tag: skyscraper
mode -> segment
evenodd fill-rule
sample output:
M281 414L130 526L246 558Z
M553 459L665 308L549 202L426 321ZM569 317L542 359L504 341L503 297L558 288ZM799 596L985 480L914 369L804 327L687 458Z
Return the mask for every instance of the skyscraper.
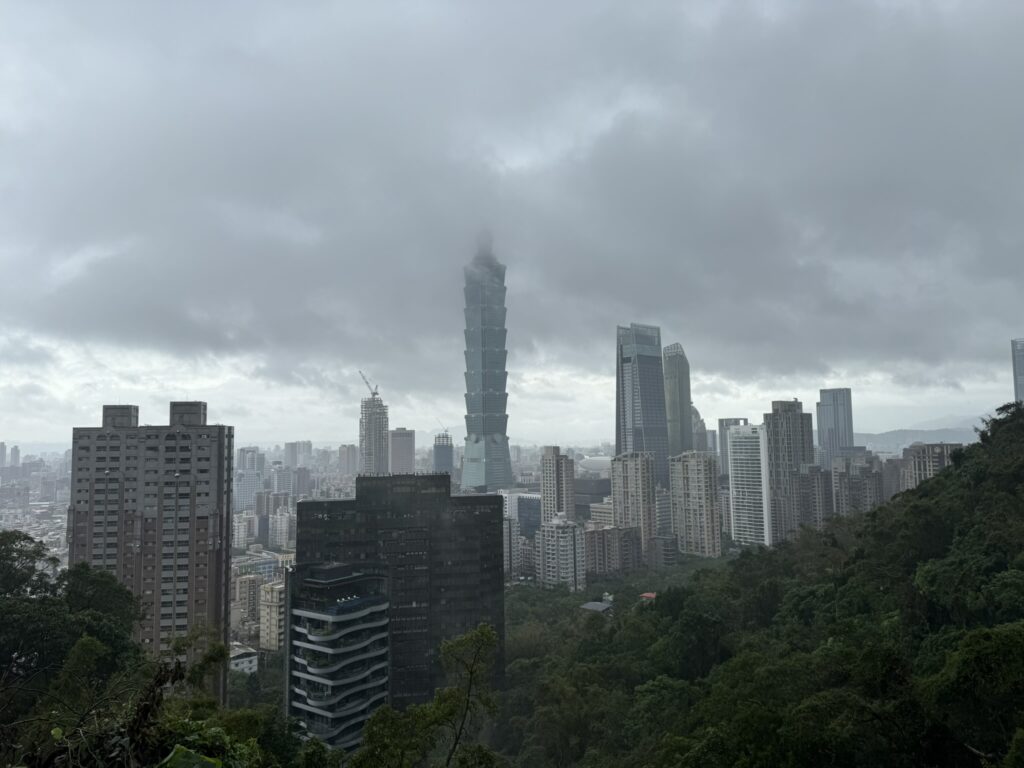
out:
M686 451L694 449L690 381L690 367L682 345L675 343L665 347L663 354L664 377L665 387L665 402L668 437L668 456L676 456Z
M20 447L17 445L13 445L10 450L10 467L20 467L21 463L20 453Z
M377 392L373 391L370 397L361 399L360 434L359 450L360 454L360 475L386 475L389 471L389 445L388 406L385 405Z
M558 515L570 520L575 517L575 481L574 462L568 456L561 454L559 446L545 446L541 460L541 511L542 523L550 522Z
M706 557L716 557L721 555L721 529L719 517L718 482L718 457L712 453L696 451L688 451L670 458L670 485L672 520L672 532L677 536L679 552Z
M494 257L490 243L482 243L474 259L465 269L465 298L466 426L467 432L462 471L462 489L493 491L512 486L513 480L507 432L507 351L505 266Z
M795 536L799 527L798 493L799 471L804 464L815 464L812 415L803 413L801 401L795 400L773 401L771 413L764 414L764 427L767 440L769 484L772 509L773 541L777 543Z
M1014 383L1014 401L1024 401L1024 338L1018 338L1011 341L1012 366Z
M360 466L360 455L359 446L351 444L342 444L339 448L339 457L340 471L343 476L352 476L358 474Z
M651 540L657 535L656 502L654 459L652 453L627 453L616 456L611 462L611 483L614 526L619 527L634 527L639 529L643 555L648 556Z
M415 430L399 427L389 432L389 461L391 474L410 474L415 472Z
M205 402L171 402L168 426L140 426L137 405L104 405L101 427L76 427L73 431L72 497L67 520L69 567L81 561L111 573L137 597L144 616L139 631L142 645L153 653L171 651L171 642L202 626L227 643L229 623L229 602L233 444L233 427L208 424Z
M654 326L633 324L628 327L617 327L616 391L616 454L650 453L653 462L655 484L668 488L668 459L669 449L663 365L660 329Z
M452 496L449 478L443 475L358 476L355 499L299 502L296 563L346 563L388 577L390 608L390 702L397 707L429 700L444 678L439 662L440 642L464 633L484 622L492 624L500 639L504 637L504 605L502 497L477 495ZM497 671L503 670L503 656L499 645ZM291 669L302 662L289 659Z
M748 418L722 418L718 420L718 428L717 432L718 436L719 454L720 464L719 462L720 471L724 474L728 474L729 468L729 450L728 433L730 428L734 426L748 425Z
M706 425L698 410L695 406L691 406L691 415L693 433L692 440L693 450L701 451L705 451L709 450L708 439Z
M839 456L841 449L854 447L854 438L852 416L852 397L850 388L820 389L820 401L816 404L817 424L817 443L822 453L822 467L827 470L831 470L833 460Z
M7 447L5 442L0 441L0 468L6 467L7 463Z
M775 541L773 536L772 509L769 487L768 464L768 446L764 425L738 425L730 428L728 432L730 523L732 538L738 544L771 546Z
M435 435L433 447L433 471L436 473L445 473L451 475L454 469L454 455L452 439L448 432L444 431Z

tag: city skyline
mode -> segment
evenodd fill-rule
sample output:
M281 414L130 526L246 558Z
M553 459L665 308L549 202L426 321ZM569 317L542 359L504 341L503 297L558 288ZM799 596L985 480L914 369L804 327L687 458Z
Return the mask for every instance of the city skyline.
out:
M460 269L477 230L489 226L509 271L511 438L540 445L590 441L608 436L608 335L619 322L649 322L683 345L693 370L693 398L708 423L793 393L809 404L819 388L855 388L860 429L876 432L937 418L979 416L1013 396L1005 340L1024 335L1018 302L1024 267L1014 248L1023 226L1016 215L1019 106L994 86L1017 57L1013 5L955 3L911 11L911 4L863 3L827 15L807 0L750 16L578 5L548 9L545 35L529 34L531 14L515 7L447 14L425 3L420 27L374 9L320 8L282 22L283 9L254 1L242 21L177 3L129 16L106 9L66 21L62 4L23 4L7 13L0 39L8 98L0 112L5 180L0 219L0 270L15 277L0 284L0 433L18 442L60 440L90 416L91 403L133 402L150 411L165 400L203 398L250 440L352 440L361 385L355 370L373 371L399 422L424 433L440 418L451 426L462 416ZM963 76L931 89L927 38L933 22L949 32L941 66ZM169 54L175 29L204 29L179 59ZM915 111L890 110L893 89L925 100ZM971 39L992 30L985 61L973 58ZM796 83L786 110L769 95ZM472 55L484 39L494 41L494 56ZM698 66L679 66L681 48ZM393 48L388 68L376 56Z

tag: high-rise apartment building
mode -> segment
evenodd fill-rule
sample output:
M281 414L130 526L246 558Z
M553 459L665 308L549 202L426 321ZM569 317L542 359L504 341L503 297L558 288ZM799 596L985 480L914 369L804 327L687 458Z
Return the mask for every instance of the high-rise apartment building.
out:
M754 545L772 546L775 542L769 481L768 443L764 425L737 425L730 428L728 432L730 523L733 541L743 546Z
M514 481L507 432L507 351L505 266L495 258L489 243L482 243L474 259L465 269L465 296L466 426L467 434L464 452L461 483L463 490L491 492L512 486Z
M410 474L415 472L415 431L400 427L389 431L389 462L391 474Z
M286 598L285 585L282 580L260 585L260 605L259 610L260 622L259 643L261 650L269 652L277 652L284 648L286 625Z
M359 450L360 454L360 474L372 476L386 475L389 471L389 440L388 407L374 390L370 397L361 399L360 432Z
M639 528L593 525L588 525L584 532L586 567L587 574L599 575L629 573L639 569L644 563Z
M443 473L451 475L454 470L454 456L453 443L450 434L446 431L435 434L433 446L433 471L436 473Z
M690 367L682 345L675 343L664 348L663 355L665 398L668 438L668 456L677 456L685 451L694 450L690 378Z
M672 513L672 532L677 538L677 545L680 552L705 557L717 557L721 555L721 529L719 517L718 480L718 457L711 452L689 451L670 458L669 463L671 509Z
M798 494L798 476L802 465L815 463L812 416L803 412L801 402L795 399L790 401L773 401L772 412L764 414L764 425L768 449L769 488L772 507L773 539L775 543L795 537L799 527Z
M852 415L852 394L849 388L820 389L820 401L816 404L817 424L817 442L822 454L821 466L827 470L831 469L833 460L839 456L842 449L854 447L854 437Z
M926 480L932 478L952 463L952 454L964 446L958 443L916 443L908 448L904 449L903 454L900 481L900 490L904 491L913 489Z
M572 593L585 589L586 560L583 529L574 522L562 516L558 516L542 524L536 538L536 572L538 583L545 587L567 586Z
M834 515L842 517L868 512L883 503L885 499L885 482L883 464L876 456L865 449L854 450L847 449L833 460L831 474L831 486Z
M353 476L359 473L360 465L360 454L358 445L350 444L342 444L339 448L339 470L342 476Z
M727 474L729 466L728 433L731 428L735 426L745 426L749 423L747 418L723 418L718 420L718 436L719 464L720 470L723 474Z
M549 522L559 515L571 521L575 516L575 476L574 461L560 452L559 446L545 446L541 459L541 524Z
M643 554L647 556L651 541L657 534L655 471L655 462L653 454L646 452L640 453L628 453L617 456L611 461L611 484L614 524L618 527L634 527L639 529Z
M668 488L668 459L669 449L664 376L660 329L654 326L633 324L628 327L617 327L616 388L616 455L639 453L650 453L653 463L655 485Z
M522 575L522 552L520 542L521 535L519 522L516 518L505 516L503 520L503 569L506 580L510 581Z
M826 521L834 516L833 474L814 464L806 464L801 466L796 485L799 524L820 531L822 530Z
M334 748L351 751L360 745L366 722L374 711L387 702L389 687L389 604L386 578L378 574L362 572L358 566L333 563L298 565L287 577L287 654L289 667L287 713L298 720L307 735L317 738Z
M67 523L69 567L82 562L111 573L137 597L143 614L139 632L143 646L154 653L170 651L172 641L202 626L227 642L229 619L232 466L234 453L232 427L208 424L205 402L171 402L168 426L140 426L137 405L104 405L102 427L76 427L73 432L72 494Z
M1014 401L1024 401L1024 338L1019 338L1011 340L1011 346L1012 366L1014 386Z
M355 499L303 501L298 504L297 563L350 563L387 577L390 603L391 704L400 707L429 700L443 680L438 654L442 641L463 634L484 622L491 624L500 638L504 638L504 605L502 497L475 495L452 496L448 475L395 475L382 477L357 477ZM503 654L499 647L497 668L499 675L503 669Z

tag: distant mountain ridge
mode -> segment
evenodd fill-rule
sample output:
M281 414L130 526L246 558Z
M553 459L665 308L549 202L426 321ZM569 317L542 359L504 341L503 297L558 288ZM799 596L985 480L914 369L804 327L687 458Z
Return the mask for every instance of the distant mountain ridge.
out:
M881 433L855 433L855 443L859 446L865 446L874 453L899 454L905 448L917 442L926 443L959 443L968 444L977 442L978 435L974 428L959 428L929 429L905 429L893 430Z

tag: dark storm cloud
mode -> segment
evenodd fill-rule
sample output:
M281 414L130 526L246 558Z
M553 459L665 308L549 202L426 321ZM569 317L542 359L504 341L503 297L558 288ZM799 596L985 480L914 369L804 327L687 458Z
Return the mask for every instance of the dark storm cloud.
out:
M403 6L228 4L11 6L0 37L0 217L0 321L22 333L190 355L252 355L256 377L354 395L363 389L352 373L361 367L395 394L458 393L461 377L461 271L481 227L493 229L498 256L509 265L512 360L609 372L614 325L634 320L660 323L667 341L681 340L697 370L735 379L865 368L913 380L923 365L955 365L965 373L1003 359L1005 339L1020 329L1020 288L1024 278L1024 104L1015 81L1024 69L1024 10L1019 3L829 3L807 0L793 3L716 3L410 4Z

